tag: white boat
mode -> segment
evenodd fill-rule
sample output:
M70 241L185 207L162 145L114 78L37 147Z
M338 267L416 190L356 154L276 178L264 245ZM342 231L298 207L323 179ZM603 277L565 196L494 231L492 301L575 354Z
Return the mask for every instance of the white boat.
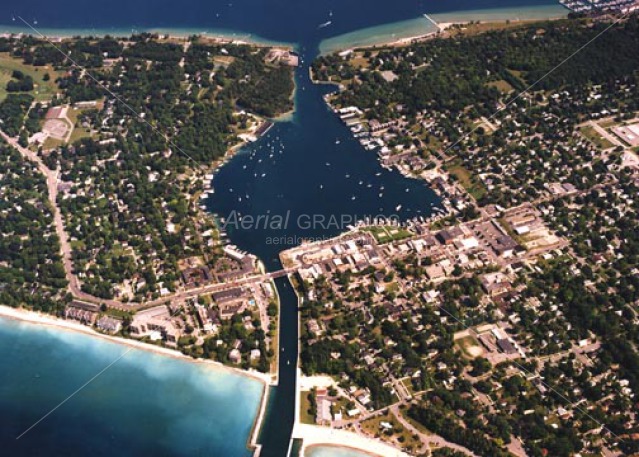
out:
M332 23L332 21L328 20L330 21L328 21L324 23L319 25L318 28L324 28L330 26Z
M397 205L395 209L397 211L401 210L402 206L401 204L399 205Z

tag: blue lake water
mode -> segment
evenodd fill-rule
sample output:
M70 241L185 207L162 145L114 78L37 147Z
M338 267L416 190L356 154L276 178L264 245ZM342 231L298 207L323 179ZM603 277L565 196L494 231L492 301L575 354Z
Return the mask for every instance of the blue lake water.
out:
M28 456L62 455L129 456L153 455L158 456L249 456L246 442L256 415L263 388L261 382L207 366L143 351L82 334L0 319L0 346L2 350L0 361L0 439L3 455ZM16 438L60 402L125 352L121 360L18 440Z
M217 172L214 182L215 194L206 202L211 212L228 219L230 215L288 218L284 228L227 229L230 241L259 256L270 270L279 267L278 253L303 238L333 236L341 231L347 218L383 215L404 218L428 215L440 200L425 184L381 168L374 153L365 151L321 99L332 87L311 85L307 66L319 52L432 31L432 25L422 16L425 12L440 21L500 18L553 17L566 12L553 0L405 0L397 3L386 0L180 0L118 0L88 3L78 0L31 0L18 4L0 3L0 30L23 30L19 16L45 32L65 34L78 33L121 34L146 30L219 33L256 40L294 44L304 63L296 72L296 112L289 122L278 123L263 139L247 147ZM184 455L239 456L248 454L244 447L259 400L259 384L224 373L214 375L199 366L143 353L130 354L109 372L109 377L81 396L75 397L16 444L14 436L108 363L122 348L81 336L54 337L49 330L36 330L0 321L0 368L3 379L0 400L0 441L6 451L16 455ZM278 279L277 284L281 299L280 384L273 389L260 439L263 457L285 457L293 424L297 338L297 299L286 279ZM312 457L359 456L337 448L313 448Z

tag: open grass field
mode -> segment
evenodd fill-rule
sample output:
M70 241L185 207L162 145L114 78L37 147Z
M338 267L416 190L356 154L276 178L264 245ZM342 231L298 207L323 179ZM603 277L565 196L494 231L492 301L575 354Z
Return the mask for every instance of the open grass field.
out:
M72 144L81 139L91 137L92 135L91 129L86 128L81 126L82 125L77 125L78 117L84 110L79 109L71 107L68 111L67 114L68 119L70 120L73 126L73 130L69 139L69 143Z
M464 189L472 195L476 199L480 199L486 193L486 189L483 184L464 167L460 162L456 160L447 166L447 170L450 174L455 176Z
M235 59L235 57L231 56L219 55L217 55L213 57L213 62L216 66L217 67L222 67L227 68Z
M590 126L584 126L580 128L580 132L584 137L590 141L601 150L605 150L613 147L614 145L610 141L598 134L594 128Z
M7 82L11 79L11 75L14 70L18 70L32 77L35 87L31 93L37 101L49 101L58 90L55 81L61 73L55 71L51 66L35 67L26 65L19 59L14 58L4 52L0 54L0 101L4 99L7 95L6 86ZM43 77L47 72L50 77L49 81L43 81Z
M307 424L315 424L315 417L309 413L310 407L310 402L308 397L311 391L300 391L300 422Z
M411 237L414 234L405 229L399 227L387 226L374 226L363 229L373 234L378 243L386 243L403 239Z
M48 150L56 148L61 146L65 144L63 140L56 139L54 138L50 137L46 139L42 145L43 150Z
M507 81L503 80L492 81L488 83L487 82L487 86L494 87L503 93L509 93L515 90L514 89Z
M544 22L537 19L530 19L528 20L514 20L479 22L468 24L461 24L458 26L454 26L447 30L452 35L465 35L469 36L484 33L491 31L514 29L535 23L540 23L540 25Z
M455 343L460 349L463 354L470 359L474 359L475 358L483 355L484 351L479 342L475 337L471 336L466 336L455 341Z
M410 449L417 449L421 447L421 443L419 439L415 439L411 433L401 425L394 415L390 411L385 414L377 416L361 422L362 429L371 435L382 438L386 441L393 442ZM381 425L382 422L389 423L392 427L392 431L384 432L384 431Z

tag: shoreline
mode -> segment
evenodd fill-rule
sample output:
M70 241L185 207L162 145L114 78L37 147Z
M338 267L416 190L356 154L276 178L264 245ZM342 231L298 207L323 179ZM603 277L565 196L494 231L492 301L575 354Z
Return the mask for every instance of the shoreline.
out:
M97 337L116 343L194 363L203 363L263 382L261 400L246 445L258 455L261 445L257 442L266 414L269 397L269 386L273 385L272 375L249 371L227 366L215 361L195 359L175 350L131 339L106 335L85 326L50 315L30 311L20 308L11 308L0 304L0 318L4 318L78 332ZM304 435L300 456L314 447L335 447L354 450L375 457L394 457L408 455L396 449L385 449L386 445L373 439L351 432L331 429L323 430L307 429L301 423L298 431L297 417L299 413L299 402L300 388L296 385L296 422L294 426L293 437L297 431ZM200 38L222 43L247 44L258 47L289 46L288 44L253 41L243 41L234 34L230 36L224 35L214 36L195 32ZM222 157L209 165L207 173L215 173L247 145L249 141L242 141L230 147ZM401 38L393 42L363 46L359 48L408 45L416 40L429 39L439 34L444 23L438 25L438 30L413 37ZM294 84L293 107L291 111L282 114L272 120L276 122L289 122L294 120L296 109L297 84ZM186 33L182 35L171 32L167 34L170 39L184 40L194 33ZM275 378L279 377L279 339L276 350ZM208 217L216 217L207 208L201 211ZM363 443L364 449L356 446L342 443ZM449 25L466 24L469 21L445 23ZM370 451L368 445L373 449L384 449L384 453ZM278 315L278 337L282 317ZM299 351L301 347L298 340L298 377L299 375ZM153 33L165 34L156 30L144 30ZM282 305L278 303L278 313L282 312ZM297 317L298 329L301 324L298 312ZM311 73L311 83L318 84L313 78ZM70 38L75 35L71 34L60 39ZM209 183L212 190L214 177ZM199 195L195 200L196 206L199 199ZM274 291L279 296L277 286ZM330 82L324 84L336 84Z
M271 386L272 375L251 370L243 370L239 368L228 366L216 361L207 359L196 359L188 356L177 350L155 345L138 340L104 334L77 322L66 320L52 315L29 310L22 308L14 308L4 305L0 305L0 318L28 323L52 328L56 328L100 338L107 341L144 351L151 352L196 364L207 365L211 367L247 377Z
M256 450L260 448L258 441L261 428L266 412L269 396L269 389L273 384L272 375L255 371L250 371L228 366L216 361L205 359L195 359L175 350L131 339L103 334L84 325L47 314L33 311L22 308L14 308L4 305L0 305L0 321L5 320L30 324L37 327L41 326L85 335L123 346L195 364L202 365L217 371L242 376L261 383L262 392L251 430L247 438L246 447L250 450Z
M48 314L21 308L16 308L0 305L0 318L72 332L79 333L128 347L193 363L205 364L213 368L261 382L261 393L254 420L246 440L246 448L258 456L262 446L258 442L270 399L270 387L277 385L279 376L278 362L279 356L279 330L280 320L278 315L278 337L273 348L276 355L275 361L268 373L262 373L255 370L246 370L228 366L213 360L195 359L176 350L130 338L104 334L84 325ZM190 200L202 217L212 217L215 223L215 215L207 209L200 207L207 188L213 190L213 179L206 180L206 174L214 174L252 141L238 137L238 140L228 145L223 155L201 168L193 168L193 175L198 182L204 178L205 190L195 193ZM197 34L200 40L222 44L247 45L257 48L274 48L294 50L294 46L286 43L269 42L265 40L253 41L241 41L235 36L218 34L213 36L201 32ZM268 122L287 122L293 120L296 110L297 87L293 68L291 76L294 86L290 98L292 105L290 110L271 119L260 115L252 114L258 122L258 126ZM52 41L56 42L71 39L78 35L74 29L57 30L49 34L50 29L42 29L31 33L15 30L6 33L13 35L36 35L40 32ZM173 30L167 33L154 30L147 30L151 33L159 33L159 39L170 41L185 41L195 33L177 33ZM105 32L103 35L120 36L130 36L141 31L136 30L119 33ZM279 292L273 280L271 283L275 291L280 311ZM100 36L93 32L81 31L80 35ZM0 25L0 35L8 28ZM264 270L262 262L259 267ZM258 136L255 141L262 137Z
M432 38L453 25L462 25L471 22L482 23L523 22L562 19L567 17L569 10L558 3L554 4L531 6L520 8L495 8L472 10L465 10L423 14L415 18L356 30L327 38L321 41L319 48L320 56L357 49L366 49L410 44L415 40L419 41Z
M302 423L300 417L302 385L310 384L317 385L319 380L323 384L336 384L335 380L327 375L306 376L302 372L300 364L301 340L301 328L302 322L297 311L298 337L295 400L295 419L291 439L301 439L302 443L298 457L309 457L308 452L314 448L337 448L355 451L371 457L410 457L406 453L384 442L356 432L317 425ZM291 275L287 275L289 282L298 300L298 306L301 306L303 299L297 288L292 280Z
M447 38L450 37L444 34L448 29L459 26L468 26L472 24L482 25L489 24L505 24L524 25L544 21L553 21L565 19L564 15L544 18L502 19L471 20L473 19L437 23L437 30L415 35L398 38L391 41L383 41L359 45L348 48L337 48L326 51L322 51L320 55L328 55L336 53L343 53L358 50L364 50L381 49L393 47L401 47L423 42L436 38Z
M0 24L0 34L25 35L38 36L39 32L51 40L60 39L58 40L71 39L78 36L87 37L87 36L100 37L109 36L117 38L127 38L135 34L148 33L175 39L183 40L195 35L201 38L224 44L228 43L253 45L260 47L279 47L293 50L296 44L280 41L271 40L248 32L234 31L226 29L184 28L143 27L139 28L116 27L112 28L81 28L49 27L37 28L37 32L31 29L27 25L21 26L6 24Z
M293 81L293 90L290 97L290 101L292 102L292 107L291 109L276 116L272 118L266 119L274 123L279 123L294 122L297 109L297 97L299 88L295 77L296 70L301 67L301 64L294 68L291 76Z
M327 443L323 444L312 444L308 446L302 446L301 450L302 454L298 457L308 457L308 453L312 451L315 448L334 448L351 451L357 452L372 457L382 457L378 454L369 452L346 444L341 445L337 444L330 444Z
M333 447L353 450L370 455L372 457L409 457L408 454L382 441L361 435L347 430L330 428L317 425L303 424L296 424L293 431L293 438L302 439L302 445L300 451L300 457L307 457L307 450L318 447Z

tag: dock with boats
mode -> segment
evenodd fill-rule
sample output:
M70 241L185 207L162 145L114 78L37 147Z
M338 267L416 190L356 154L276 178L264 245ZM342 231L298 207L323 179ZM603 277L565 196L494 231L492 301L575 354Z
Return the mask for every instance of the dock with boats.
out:
M639 0L602 0L598 1L584 0L558 0L561 4L574 13L590 14L611 13L620 13L625 14L634 11L639 10Z

